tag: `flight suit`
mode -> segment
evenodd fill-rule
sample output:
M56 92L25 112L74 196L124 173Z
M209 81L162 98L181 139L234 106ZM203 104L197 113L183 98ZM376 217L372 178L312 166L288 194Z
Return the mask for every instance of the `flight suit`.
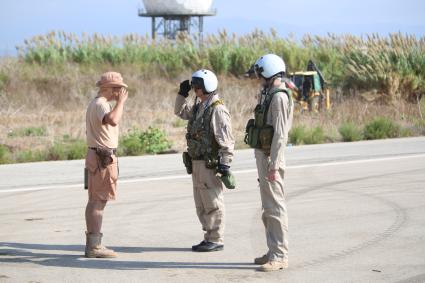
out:
M204 241L223 244L224 239L225 217L225 212L223 190L223 183L216 174L215 169L211 169L207 168L204 156L192 156L192 170L193 192L197 215L204 231ZM214 95L205 102L198 102L196 105L191 103L181 95L177 95L175 105L175 114L181 118L190 121L192 124L200 122L201 119L207 119L204 114L205 111L210 111L209 107L213 107L209 125L212 132L211 138L214 138L218 146L217 154L221 164L230 166L233 157L234 145L235 141L232 133L231 124L231 119L228 109L221 103L217 103L219 99L218 95Z
M291 129L293 118L293 107L286 93L282 92L278 92L272 97L266 119L266 124L273 126L274 132L270 151L265 151L261 149L255 149L255 156L259 179L262 205L262 220L265 227L268 250L267 254L270 261L279 261L288 258L288 220L284 189L284 176L285 166L284 149L287 143L289 130ZM269 182L267 176L270 169L278 170L278 180ZM260 104L263 100L265 95L260 95L259 100ZM285 83L277 88L286 89ZM274 88L268 91L272 92Z

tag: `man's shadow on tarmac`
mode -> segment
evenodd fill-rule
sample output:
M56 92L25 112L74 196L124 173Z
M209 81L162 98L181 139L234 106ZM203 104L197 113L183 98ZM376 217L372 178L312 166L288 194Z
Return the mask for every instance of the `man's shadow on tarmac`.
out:
M177 262L131 261L122 261L118 259L88 259L83 256L85 246L81 245L57 245L33 244L6 242L0 242L0 263L31 263L45 266L66 267L96 269L138 270L161 268L192 269L250 269L255 270L256 266L250 263L244 262L219 263L215 262ZM110 247L119 253L133 253L156 252L193 252L188 248L158 247ZM39 251L62 251L79 252L78 255L55 253L44 253Z

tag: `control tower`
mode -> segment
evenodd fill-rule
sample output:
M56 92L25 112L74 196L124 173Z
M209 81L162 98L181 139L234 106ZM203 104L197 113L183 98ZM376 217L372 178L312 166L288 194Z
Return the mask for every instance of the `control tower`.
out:
M152 34L152 39L156 39L157 35L161 35L165 38L172 39L176 39L177 34L183 32L190 34L197 33L199 40L202 40L203 32L203 20L205 16L213 16L217 13L211 7L213 0L143 0L144 9L139 9L138 14L141 17L150 17L152 22L151 30Z

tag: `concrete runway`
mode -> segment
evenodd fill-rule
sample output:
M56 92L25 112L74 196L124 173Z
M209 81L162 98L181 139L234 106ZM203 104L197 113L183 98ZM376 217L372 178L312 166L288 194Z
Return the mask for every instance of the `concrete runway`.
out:
M257 272L252 260L266 251L265 235L261 220L261 204L254 159L252 150L237 150L233 167L238 183L237 189L225 191L226 213L225 249L221 252L194 254L189 247L202 239L202 231L195 212L190 175L185 174L180 154L120 158L119 199L107 205L103 222L104 244L118 251L118 259L84 259L83 255L85 235L84 209L88 197L82 186L83 160L5 165L0 166L0 282L235 282L425 282L425 137L414 138L292 147L287 148L286 190L289 215L289 269L271 273Z

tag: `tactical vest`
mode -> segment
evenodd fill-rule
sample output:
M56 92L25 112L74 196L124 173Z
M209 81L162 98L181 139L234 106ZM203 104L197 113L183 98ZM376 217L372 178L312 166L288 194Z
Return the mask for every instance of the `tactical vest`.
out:
M218 104L223 104L223 100L217 100L205 109L201 117L197 118L198 111L202 104L200 103L194 106L193 116L188 122L186 138L187 141L188 153L192 160L205 160L207 168L215 168L218 163L217 158L219 145L216 141L211 124L211 120L214 109Z
M287 95L289 104L288 107L287 116L289 118L292 107L292 98L287 90L278 88L270 92L265 94L265 98L262 104L261 101L255 108L254 112L255 118L249 120L246 126L246 130L244 142L252 148L263 149L261 150L269 151L272 143L274 132L273 126L266 124L268 111L272 100L275 94L279 92L283 92Z

